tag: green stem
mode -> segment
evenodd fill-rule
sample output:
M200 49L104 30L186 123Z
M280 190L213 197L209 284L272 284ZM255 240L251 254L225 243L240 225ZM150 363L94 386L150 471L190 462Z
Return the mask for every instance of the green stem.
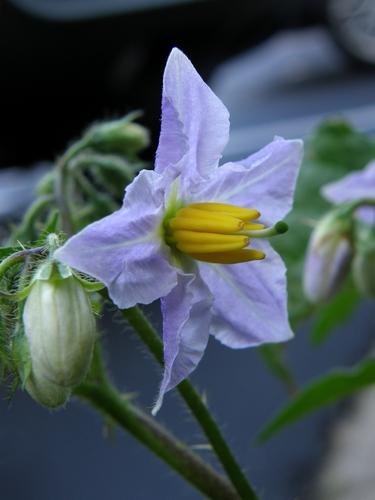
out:
M30 256L35 254L42 253L46 251L46 246L40 246L42 247L37 247L29 249L25 249L14 253L0 262L0 277L12 266L17 264L23 261Z
M60 210L63 231L70 235L74 233L74 223L69 202L69 196L67 192L67 189L69 177L67 174L68 162L87 146L87 140L83 139L73 144L58 161L56 167L55 190L55 198Z
M35 222L42 212L52 203L54 199L52 195L44 195L36 199L28 209L24 215L22 222L11 237L11 242L14 242L20 239L24 241L26 240L33 239L34 235L32 229Z
M237 492L242 500L256 500L257 497L242 471L224 438L217 424L211 415L207 407L193 386L187 378L177 386L178 390L200 425ZM133 327L160 365L163 365L163 345L159 336L138 306L124 310L120 310L122 314Z
M98 204L104 206L104 208L110 212L112 212L118 209L118 205L113 201L111 197L103 193L98 192L88 179L79 171L75 171L73 175L75 179L79 185L83 193L87 195L89 199L94 200Z
M132 181L134 177L134 173L133 169L129 166L128 162L114 155L105 155L97 153L91 152L84 152L79 155L71 161L69 167L73 170L89 167L95 166L101 169L116 172L123 176L128 183Z
M375 204L375 199L365 198L364 198L354 202L353 202L351 206L353 210L364 206L374 206Z
M95 348L91 377L96 383L83 383L74 390L75 394L91 403L92 405L135 437L202 493L210 498L220 500L239 500L238 495L229 482L208 465L184 443L178 440L162 426L131 403L113 387L108 378L102 363L99 347Z

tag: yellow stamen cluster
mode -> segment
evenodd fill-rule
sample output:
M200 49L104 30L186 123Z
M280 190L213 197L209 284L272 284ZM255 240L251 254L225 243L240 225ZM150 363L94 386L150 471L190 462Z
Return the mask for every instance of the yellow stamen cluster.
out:
M178 250L189 255L195 259L207 262L225 264L231 264L263 259L265 256L263 252L251 249L244 249L249 245L250 238L246 231L256 230L262 230L264 225L252 222L261 215L257 210L239 207L232 205L220 203L193 203L186 207L179 209L173 218L168 221L168 243L175 246Z

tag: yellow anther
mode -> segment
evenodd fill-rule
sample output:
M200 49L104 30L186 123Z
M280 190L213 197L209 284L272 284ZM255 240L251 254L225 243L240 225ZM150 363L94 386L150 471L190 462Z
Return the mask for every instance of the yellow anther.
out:
M189 207L197 209L208 212L213 212L225 214L238 218L245 221L256 219L260 217L260 212L254 209L250 209L222 203L194 203L189 205Z
M221 244L190 244L181 242L176 245L179 250L187 254L193 255L194 254L211 254L221 252L228 252L234 250L238 250L246 246L237 243Z
M233 264L246 262L256 260L261 260L265 258L265 254L263 252L251 249L240 249L226 252L208 253L193 253L189 255L195 259L201 261L213 263L224 264Z
M179 250L186 253L191 254L202 254L222 252L226 252L234 250L238 250L247 246L248 242L248 238L239 236L235 240L231 240L226 242L220 242L204 243L196 241L189 241L178 239L176 245Z
M189 230L213 232L224 233L232 233L241 230L244 226L244 222L240 219L225 215L220 215L195 209L185 208L179 210L174 218L169 221L170 228L173 230L185 229Z
M220 234L216 233L204 232L199 232L184 230L178 230L173 232L173 237L177 243L182 242L186 243L201 244L224 244L237 243L246 246L249 241L249 237L244 235Z
M260 230L265 228L265 225L257 223L245 223L242 229L245 230Z
M176 212L176 217L193 218L212 220L222 221L223 220L233 221L233 219L237 221L242 220L232 215L225 214L221 212L208 211L195 208L190 205L188 207L182 208Z
M263 229L265 225L251 222L259 217L260 213L256 210L220 203L193 203L177 211L174 217L167 221L165 240L167 244L197 260L221 264L232 264L263 259L265 256L263 252L251 249L245 249L249 243L249 236L252 230L255 238ZM250 232L245 235L245 231Z

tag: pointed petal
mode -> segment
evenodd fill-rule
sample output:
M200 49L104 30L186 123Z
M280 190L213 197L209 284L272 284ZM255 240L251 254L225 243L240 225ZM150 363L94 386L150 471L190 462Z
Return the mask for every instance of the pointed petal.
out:
M346 202L354 201L366 198L375 199L375 161L372 161L362 170L351 173L338 181L325 185L322 189L322 193L327 200L335 204L338 204Z
M256 153L244 160L238 162L228 163L219 168L215 175L202 190L195 193L193 197L195 201L211 201L227 203L231 203L238 206L255 208L261 212L261 221L270 224L282 219L291 209L296 181L302 159L303 149L301 140L285 140L277 137L275 140Z
M271 247L267 241L257 242L257 249L266 252L266 258L262 261L257 261L232 265L207 264L199 263L201 277L214 295L213 312L213 320L211 324L211 333L224 344L233 348L242 348L254 346L265 343L273 343L288 340L293 336L288 320L285 266L278 254Z
M162 214L162 193L157 189L159 178L154 172L143 170L127 189L126 200L122 209L88 226L79 233L68 240L65 245L55 252L55 257L68 265L101 281L105 284L114 303L121 308L127 308L139 303L149 303L162 296L167 295L177 282L176 270L168 263L168 253L157 234Z
M165 368L158 399L153 410L154 416L162 405L164 394L173 388L188 376L194 370L201 359L208 341L211 312L212 297L208 289L198 275L187 274L178 276L178 283L168 296L162 299L164 355Z
M368 198L374 200L375 198L375 161L372 161L362 170L354 172L335 182L325 185L322 189L323 196L329 201L335 204L338 204L355 201ZM368 224L375 224L375 207L365 206L357 210L357 216L364 222Z
M185 174L193 177L206 176L210 170L216 167L229 137L229 115L227 110L220 100L203 81L188 58L180 50L173 48L166 65L163 82L162 113L161 133L156 158L155 170L159 173L168 168L175 167L177 173L186 167Z

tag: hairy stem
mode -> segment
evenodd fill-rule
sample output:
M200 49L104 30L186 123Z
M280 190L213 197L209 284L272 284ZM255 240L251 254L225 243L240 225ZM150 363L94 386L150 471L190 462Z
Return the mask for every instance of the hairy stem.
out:
M36 247L28 249L21 250L14 253L9 256L0 262L0 277L11 267L23 261L32 255L41 254L47 251L46 246L39 246L41 247Z
M201 427L233 485L242 500L256 500L256 495L242 471L223 436L217 424L202 399L188 379L186 379L177 386L178 391L188 406ZM121 310L122 314L133 327L160 365L163 365L163 345L160 338L139 307L133 307L125 310Z
M219 500L239 500L238 495L229 482L208 465L184 443L178 440L158 423L128 401L109 383L83 383L75 389L75 394L87 401L107 417L109 416L112 420L142 443L207 497Z
M74 233L74 221L71 212L67 190L69 178L67 171L69 162L81 151L87 146L87 142L83 139L72 145L58 161L56 167L55 190L55 196L60 212L63 231L70 235Z

